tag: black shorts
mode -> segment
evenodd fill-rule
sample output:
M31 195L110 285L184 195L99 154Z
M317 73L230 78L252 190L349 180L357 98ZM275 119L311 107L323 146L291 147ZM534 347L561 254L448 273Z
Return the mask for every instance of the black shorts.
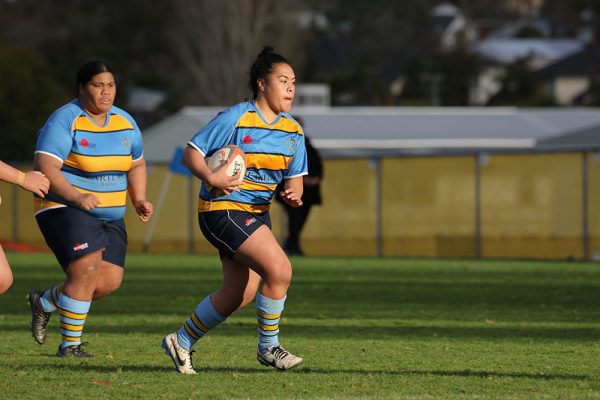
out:
M71 262L91 253L104 249L101 259L124 268L127 245L127 235L123 219L112 221L105 221L82 211L69 207L62 207L41 212L36 215L37 223L48 245L53 252L61 266L65 271Z
M220 257L232 257L237 250L251 234L255 232L260 226L265 225L270 229L272 227L269 213L256 213L234 210L225 210L221 211L215 211L201 212L198 216L200 228L203 234L208 241L219 250Z

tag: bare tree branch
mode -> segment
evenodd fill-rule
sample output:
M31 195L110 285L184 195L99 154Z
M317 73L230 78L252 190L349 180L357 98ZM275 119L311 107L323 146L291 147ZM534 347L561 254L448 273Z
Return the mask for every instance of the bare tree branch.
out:
M248 97L250 93L247 87L247 71L252 61L264 45L279 41L272 33L279 30L294 29L295 22L290 18L290 14L284 14L282 2L277 0L223 0L219 1L207 0L171 0L173 12L173 24L168 32L171 49L178 59L185 73L192 77L193 85L190 89L196 91L190 98L200 103L210 105L228 105Z

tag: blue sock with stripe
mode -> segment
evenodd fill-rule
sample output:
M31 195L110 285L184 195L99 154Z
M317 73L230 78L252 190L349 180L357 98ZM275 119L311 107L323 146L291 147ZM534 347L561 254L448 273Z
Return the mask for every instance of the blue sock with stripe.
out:
M271 347L278 346L279 344L278 338L280 317L283 310L285 301L287 296L278 300L268 298L257 292L256 299L256 303L258 326L258 336L259 342L258 346L260 353L264 353Z
M76 346L81 344L81 337L87 315L91 305L91 301L81 301L73 299L62 293L60 296L58 305L60 320L60 332L62 336L62 340L61 347Z
M48 313L52 312L56 310L62 288L63 283L62 283L54 287L43 292L40 298L39 303L43 311Z
M209 295L200 303L198 305L195 310L187 320L183 326L178 330L177 335L178 341L181 346L191 352L193 345L209 331L227 319L227 318L218 313L212 304L211 299L211 295Z

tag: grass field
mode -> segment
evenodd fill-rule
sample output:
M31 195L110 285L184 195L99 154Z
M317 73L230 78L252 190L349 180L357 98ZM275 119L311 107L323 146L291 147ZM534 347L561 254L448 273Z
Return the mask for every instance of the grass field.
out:
M294 258L294 277L281 327L281 344L305 358L305 363L295 370L280 372L263 367L255 360L256 328L253 306L244 309L209 334L197 344L194 359L198 376L177 374L170 360L159 346L164 335L178 329L198 302L220 284L220 269L217 257L178 255L130 255L124 284L117 293L92 305L83 339L91 343L86 349L98 356L91 360L59 359L54 356L59 340L56 315L51 318L48 340L44 346L36 345L28 330L30 316L25 297L30 288L45 288L62 280L62 273L51 255L8 253L16 283L0 300L0 399L143 398L172 399L336 399L359 398L438 399L600 399L600 264L556 262L310 258Z

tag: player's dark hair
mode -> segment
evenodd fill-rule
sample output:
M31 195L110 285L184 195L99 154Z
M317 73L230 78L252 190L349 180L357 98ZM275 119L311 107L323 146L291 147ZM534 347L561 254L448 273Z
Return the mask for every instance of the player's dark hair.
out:
M263 47L262 51L258 55L250 69L250 74L249 87L253 94L253 99L256 99L258 95L258 85L257 80L261 78L266 79L273 69L276 64L284 64L291 65L289 61L286 58L279 54L274 52L274 48L268 45Z
M108 62L101 60L90 60L83 64L79 69L76 75L76 93L78 96L80 87L85 85L96 75L100 73L107 72L114 74L112 68Z

